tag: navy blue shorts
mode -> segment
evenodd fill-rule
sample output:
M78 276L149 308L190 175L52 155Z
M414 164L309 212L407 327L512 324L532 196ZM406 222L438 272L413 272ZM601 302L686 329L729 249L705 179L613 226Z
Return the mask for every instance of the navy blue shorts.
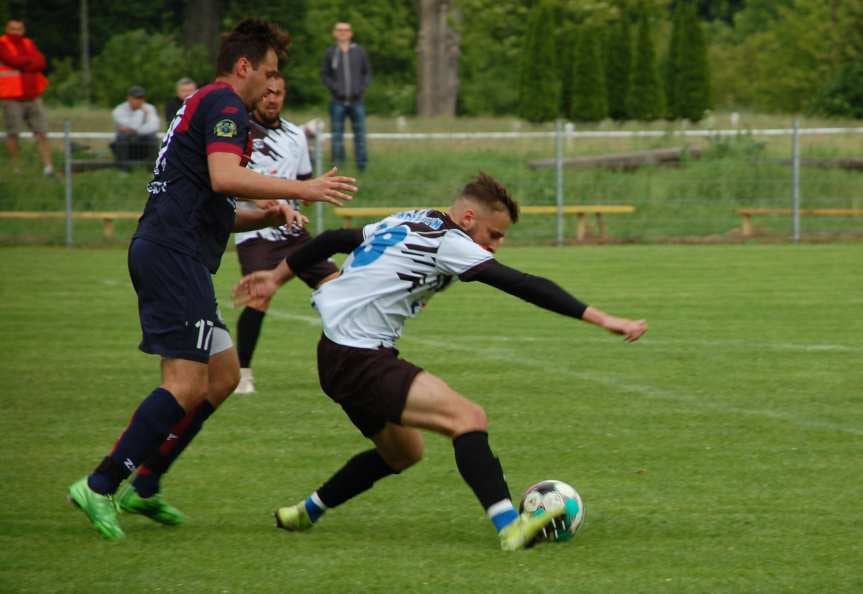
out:
M210 357L215 329L220 328L228 333L219 311L211 276L206 267L193 257L138 237L129 245L128 264L131 279L138 297L139 317L143 336L139 348L146 353L207 363Z

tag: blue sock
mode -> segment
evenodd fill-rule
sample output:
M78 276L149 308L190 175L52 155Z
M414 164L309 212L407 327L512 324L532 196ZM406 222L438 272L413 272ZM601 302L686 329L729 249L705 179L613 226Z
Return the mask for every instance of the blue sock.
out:
M100 494L111 494L115 492L120 483L132 473L147 457L153 453L166 438L173 425L185 416L185 411L170 392L162 388L157 388L141 403L133 415L129 424L116 443L113 450L88 478L89 487Z
M316 492L307 497L304 504L307 512L312 522L316 522L326 511L327 507L322 503Z
M153 496L160 491L160 482L161 478L199 432L203 424L215 410L209 401L205 400L198 407L189 413L173 427L166 441L161 444L159 450L148 458L138 469L138 473L132 483L139 496L146 498Z
M497 531L499 532L518 518L518 514L509 499L505 499L489 507L487 512Z

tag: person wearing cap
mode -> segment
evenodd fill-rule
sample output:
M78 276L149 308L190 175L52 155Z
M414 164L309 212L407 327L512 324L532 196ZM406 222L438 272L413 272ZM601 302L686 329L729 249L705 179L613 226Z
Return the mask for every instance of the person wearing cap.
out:
M154 160L158 149L158 139L156 135L160 129L161 123L156 108L145 100L146 92L144 88L134 84L128 91L126 100L113 110L112 115L116 131L115 141L111 145L111 149L118 161L149 161Z

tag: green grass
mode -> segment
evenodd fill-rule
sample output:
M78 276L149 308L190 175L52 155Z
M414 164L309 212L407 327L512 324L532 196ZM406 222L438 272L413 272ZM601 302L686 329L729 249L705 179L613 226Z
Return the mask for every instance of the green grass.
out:
M652 328L643 340L631 346L590 326L555 316L486 287L460 283L435 299L420 317L408 323L401 354L445 378L454 388L481 403L489 413L491 440L515 496L536 479L556 478L576 484L587 506L587 523L574 542L504 555L486 518L456 470L450 443L428 433L426 457L416 468L382 482L367 494L332 512L309 534L289 534L272 528L269 510L305 496L366 443L337 407L319 392L313 352L319 329L304 286L294 282L278 293L255 356L259 394L229 399L166 479L166 495L192 518L187 526L170 530L136 517L122 519L129 539L106 544L65 500L66 487L93 468L114 442L135 406L158 383L157 360L136 351L139 329L123 249L3 248L0 252L0 369L5 382L0 429L0 591L19 592L488 592L858 592L863 590L861 412L861 300L860 244L825 245L645 246L504 249L501 261L554 279L590 303L623 316L646 316ZM239 273L230 252L215 282L223 303ZM231 328L238 312L224 310Z

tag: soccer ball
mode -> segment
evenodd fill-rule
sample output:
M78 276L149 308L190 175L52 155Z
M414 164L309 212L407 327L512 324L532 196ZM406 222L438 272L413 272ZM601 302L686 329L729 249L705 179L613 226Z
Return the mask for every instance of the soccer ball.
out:
M544 480L529 487L524 494L519 505L519 512L526 512L536 515L548 511L565 510L564 515L546 528L537 538L538 542L544 541L563 542L572 539L584 521L584 508L580 495L573 486L558 480Z

